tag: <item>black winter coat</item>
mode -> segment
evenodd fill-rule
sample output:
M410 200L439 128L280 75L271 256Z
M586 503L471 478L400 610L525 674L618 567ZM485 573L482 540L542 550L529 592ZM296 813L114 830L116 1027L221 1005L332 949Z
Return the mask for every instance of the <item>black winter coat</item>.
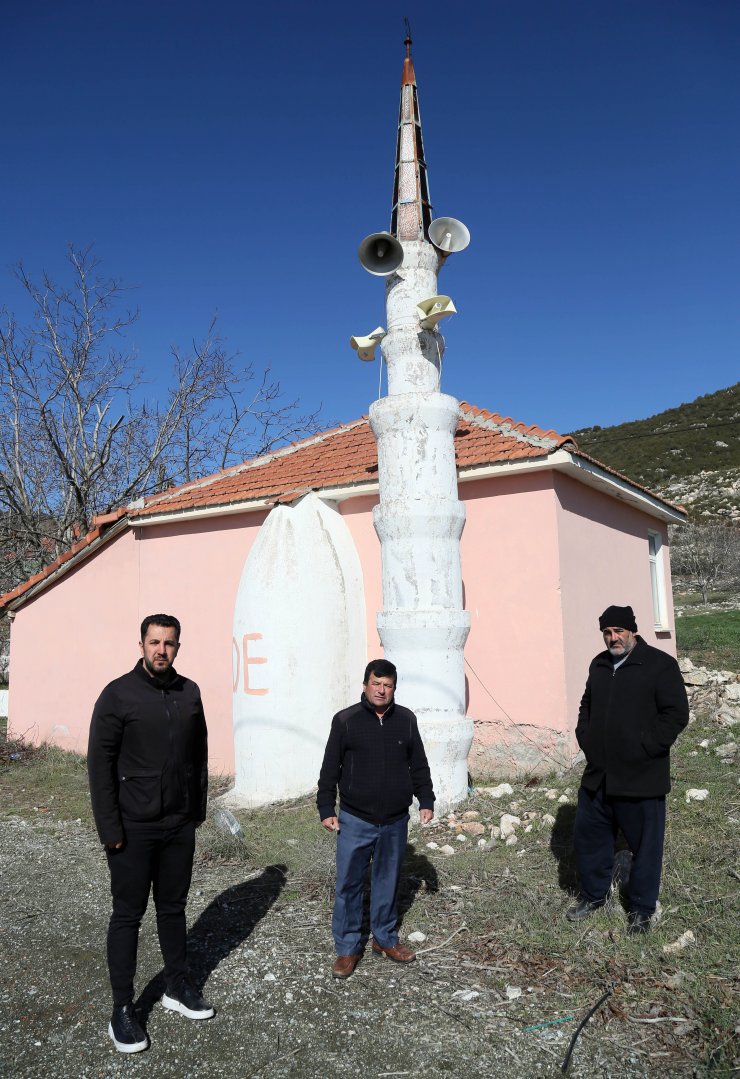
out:
M349 813L373 824L387 824L399 819L407 813L415 795L421 808L433 809L435 800L430 771L415 716L412 711L392 701L381 720L363 694L359 703L342 710L334 716L318 783L317 806L322 820L335 815L336 792L339 787L341 807Z
M100 839L105 844L114 844L124 839L126 822L164 822L189 819L199 822L205 819L207 794L207 732L199 688L195 683L171 670L166 678L150 677L140 660L135 669L107 685L95 704L90 729L88 752L88 770L93 814Z
M597 655L591 664L585 691L580 706L576 736L587 762L582 781L584 788L595 791L605 778L607 795L632 797L655 797L666 794L670 789L670 748L688 722L689 714L687 695L679 668L675 659L659 649L649 646L638 636L635 646L621 665L615 669L608 649Z

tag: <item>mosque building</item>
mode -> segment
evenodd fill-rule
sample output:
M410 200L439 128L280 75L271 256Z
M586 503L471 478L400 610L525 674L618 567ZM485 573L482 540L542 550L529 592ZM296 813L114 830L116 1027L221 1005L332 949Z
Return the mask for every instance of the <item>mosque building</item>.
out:
M135 660L139 622L151 612L175 613L184 626L178 666L201 686L209 728L211 770L236 776L232 801L255 805L301 796L314 789L332 715L358 698L366 661L383 654L399 667L398 701L417 712L442 810L465 798L471 773L476 778L545 774L570 764L577 752L574 727L588 663L598 646L597 613L612 603L633 605L642 637L675 655L667 525L686 521L684 511L580 451L573 439L452 398L440 388L444 342L439 326L455 305L437 289L447 258L463 257L469 234L460 221L433 217L410 39L403 62L390 232L369 236L360 249L362 265L385 283L386 326L351 342L362 359L380 354L387 370L387 389L365 416L218 473L144 498L95 519L92 530L52 565L0 598L0 611L12 619L9 727L16 734L85 752L91 708L102 686ZM44 641L42 678L38 677L40 641Z

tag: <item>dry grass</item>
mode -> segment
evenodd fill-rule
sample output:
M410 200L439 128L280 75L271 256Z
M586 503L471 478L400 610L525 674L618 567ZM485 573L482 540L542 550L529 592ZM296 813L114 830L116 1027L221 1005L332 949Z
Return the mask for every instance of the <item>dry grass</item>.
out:
M585 924L573 928L563 915L578 887L571 843L579 773L513 787L514 795L497 802L479 793L463 808L477 810L487 828L499 822L502 813L533 814L530 833L519 831L517 844L483 851L471 839L461 844L446 821L412 829L402 885L403 932L422 931L428 938L426 962L431 971L459 977L461 987L473 976L482 992L503 994L507 984L522 988L525 1006L510 1008L510 1021L532 1026L534 1009L543 1023L586 1011L607 990L611 996L588 1025L633 1054L645 1053L645 1066L656 1074L731 1076L740 1062L737 1030L740 927L737 916L740 873L737 842L740 795L734 768L721 762L713 748L730 737L699 718L683 735L674 752L660 918L649 937L628 936L626 917L616 888L610 903ZM247 840L241 849L209 828L203 857L232 857L258 866L270 860L286 863L292 894L323 895L330 906L333 874L333 841L320 830L312 798L299 802L238 814ZM692 930L697 943L673 955L662 950L688 930ZM709 789L707 801L686 803L684 795L690 786ZM456 855L447 857L426 847L429 841L453 845ZM545 812L557 818L553 827L541 822ZM436 949L454 933L454 946ZM706 737L712 743L707 749L697 746Z
M427 935L425 965L429 978L442 977L500 999L508 1020L522 1030L573 1016L581 1017L607 990L610 994L581 1037L606 1037L617 1050L643 1056L647 1075L730 1077L740 1062L737 1032L740 926L737 915L740 875L737 838L740 798L735 768L721 762L713 747L731 737L700 718L683 733L674 753L674 787L670 796L661 919L649 937L629 937L619 896L586 923L572 928L562 916L577 886L571 844L578 774L572 774L529 785L514 784L514 795L499 801L477 794L462 808L476 810L487 829L513 808L517 815L533 814L530 833L519 829L517 845L480 850L473 839L460 843L446 821L412 828L402 887L403 934L419 929ZM241 843L220 833L210 818L200 831L199 856L204 861L257 869L276 862L287 866L286 900L319 900L331 908L334 840L320 828L312 797L298 801L237 814L246 838ZM84 759L52 748L0 743L0 815L90 819ZM662 950L688 929L697 943L673 955ZM683 795L690 786L709 789L707 801L686 803ZM427 847L430 841L453 844L455 855L448 857ZM505 986L522 988L522 997L508 1002ZM566 798L563 804L546 796L549 789ZM213 794L224 792L224 779L216 779ZM552 827L541 820L548 811L557 819ZM709 748L697 745L707 737Z

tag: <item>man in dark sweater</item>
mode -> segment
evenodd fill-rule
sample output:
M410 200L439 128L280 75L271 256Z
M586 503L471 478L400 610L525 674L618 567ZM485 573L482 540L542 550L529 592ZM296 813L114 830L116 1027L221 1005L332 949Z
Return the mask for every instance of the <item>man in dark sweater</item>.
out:
M403 964L415 960L414 952L399 943L397 928L397 897L401 867L406 847L409 811L413 796L418 799L422 825L432 820L435 800L429 767L414 713L394 702L397 674L395 666L386 660L373 660L366 668L360 702L334 715L318 783L317 805L323 827L337 833L336 890L332 927L337 957L332 969L334 978L347 978L354 972L366 942L361 934L364 882L368 866L372 860L370 919L374 954ZM340 813L336 815L337 787L340 795Z
M599 624L606 647L591 663L575 734L587 761L579 792L574 838L574 845L581 885L580 901L566 912L569 922L579 922L604 904L611 883L617 831L621 829L633 856L627 891L629 933L648 933L659 894L665 827L665 796L670 790L670 748L688 722L689 710L685 687L676 659L646 643L639 635L632 607L611 606L600 617Z
M133 1005L139 927L153 887L158 936L164 960L166 987L163 1005L192 1019L208 1019L215 1013L190 983L187 964L185 908L191 879L196 826L205 819L207 792L207 733L199 686L178 674L172 665L180 647L180 623L172 615L156 614L143 620L140 643L141 658L133 670L107 685L95 704L90 728L88 766L92 806L96 826L107 857L113 906L107 937L107 955L113 998L113 1011L108 1032L119 1052L132 1053L145 1049L149 1041L136 1016Z

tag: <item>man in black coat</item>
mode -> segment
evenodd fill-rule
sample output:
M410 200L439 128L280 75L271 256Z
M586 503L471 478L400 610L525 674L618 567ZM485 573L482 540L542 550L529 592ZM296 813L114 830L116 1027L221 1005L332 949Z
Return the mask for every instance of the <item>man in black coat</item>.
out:
M180 623L174 616L159 614L146 617L141 626L140 659L133 670L107 685L95 704L90 728L88 766L93 816L106 854L111 882L112 910L107 939L107 955L114 1007L108 1032L119 1052L132 1053L145 1049L149 1041L136 1016L133 1005L139 927L153 888L158 936L164 960L166 987L163 1005L192 1019L208 1019L215 1013L190 983L187 963L185 907L191 880L196 826L205 819L207 792L207 731L199 687L176 672L173 664L180 647Z
M647 933L658 899L665 829L665 796L670 790L670 749L689 719L688 699L676 659L646 643L639 635L632 607L609 606L598 621L607 648L592 661L576 727L576 739L587 760L579 792L575 825L574 844L581 885L580 901L566 912L569 922L581 921L604 904L611 883L617 832L621 829L633 856L627 891L630 933Z
M397 672L392 662L374 659L366 668L360 702L334 715L318 782L317 806L323 827L337 834L336 889L332 925L337 957L331 970L334 978L347 978L355 971L365 944L361 933L365 874L372 859L370 914L373 954L402 964L414 961L414 952L399 942L397 927L397 902L400 873L406 847L409 815L408 811L414 796L419 800L421 824L431 821L435 799L428 763L414 712L394 702ZM337 787L340 795L340 814L336 815Z

